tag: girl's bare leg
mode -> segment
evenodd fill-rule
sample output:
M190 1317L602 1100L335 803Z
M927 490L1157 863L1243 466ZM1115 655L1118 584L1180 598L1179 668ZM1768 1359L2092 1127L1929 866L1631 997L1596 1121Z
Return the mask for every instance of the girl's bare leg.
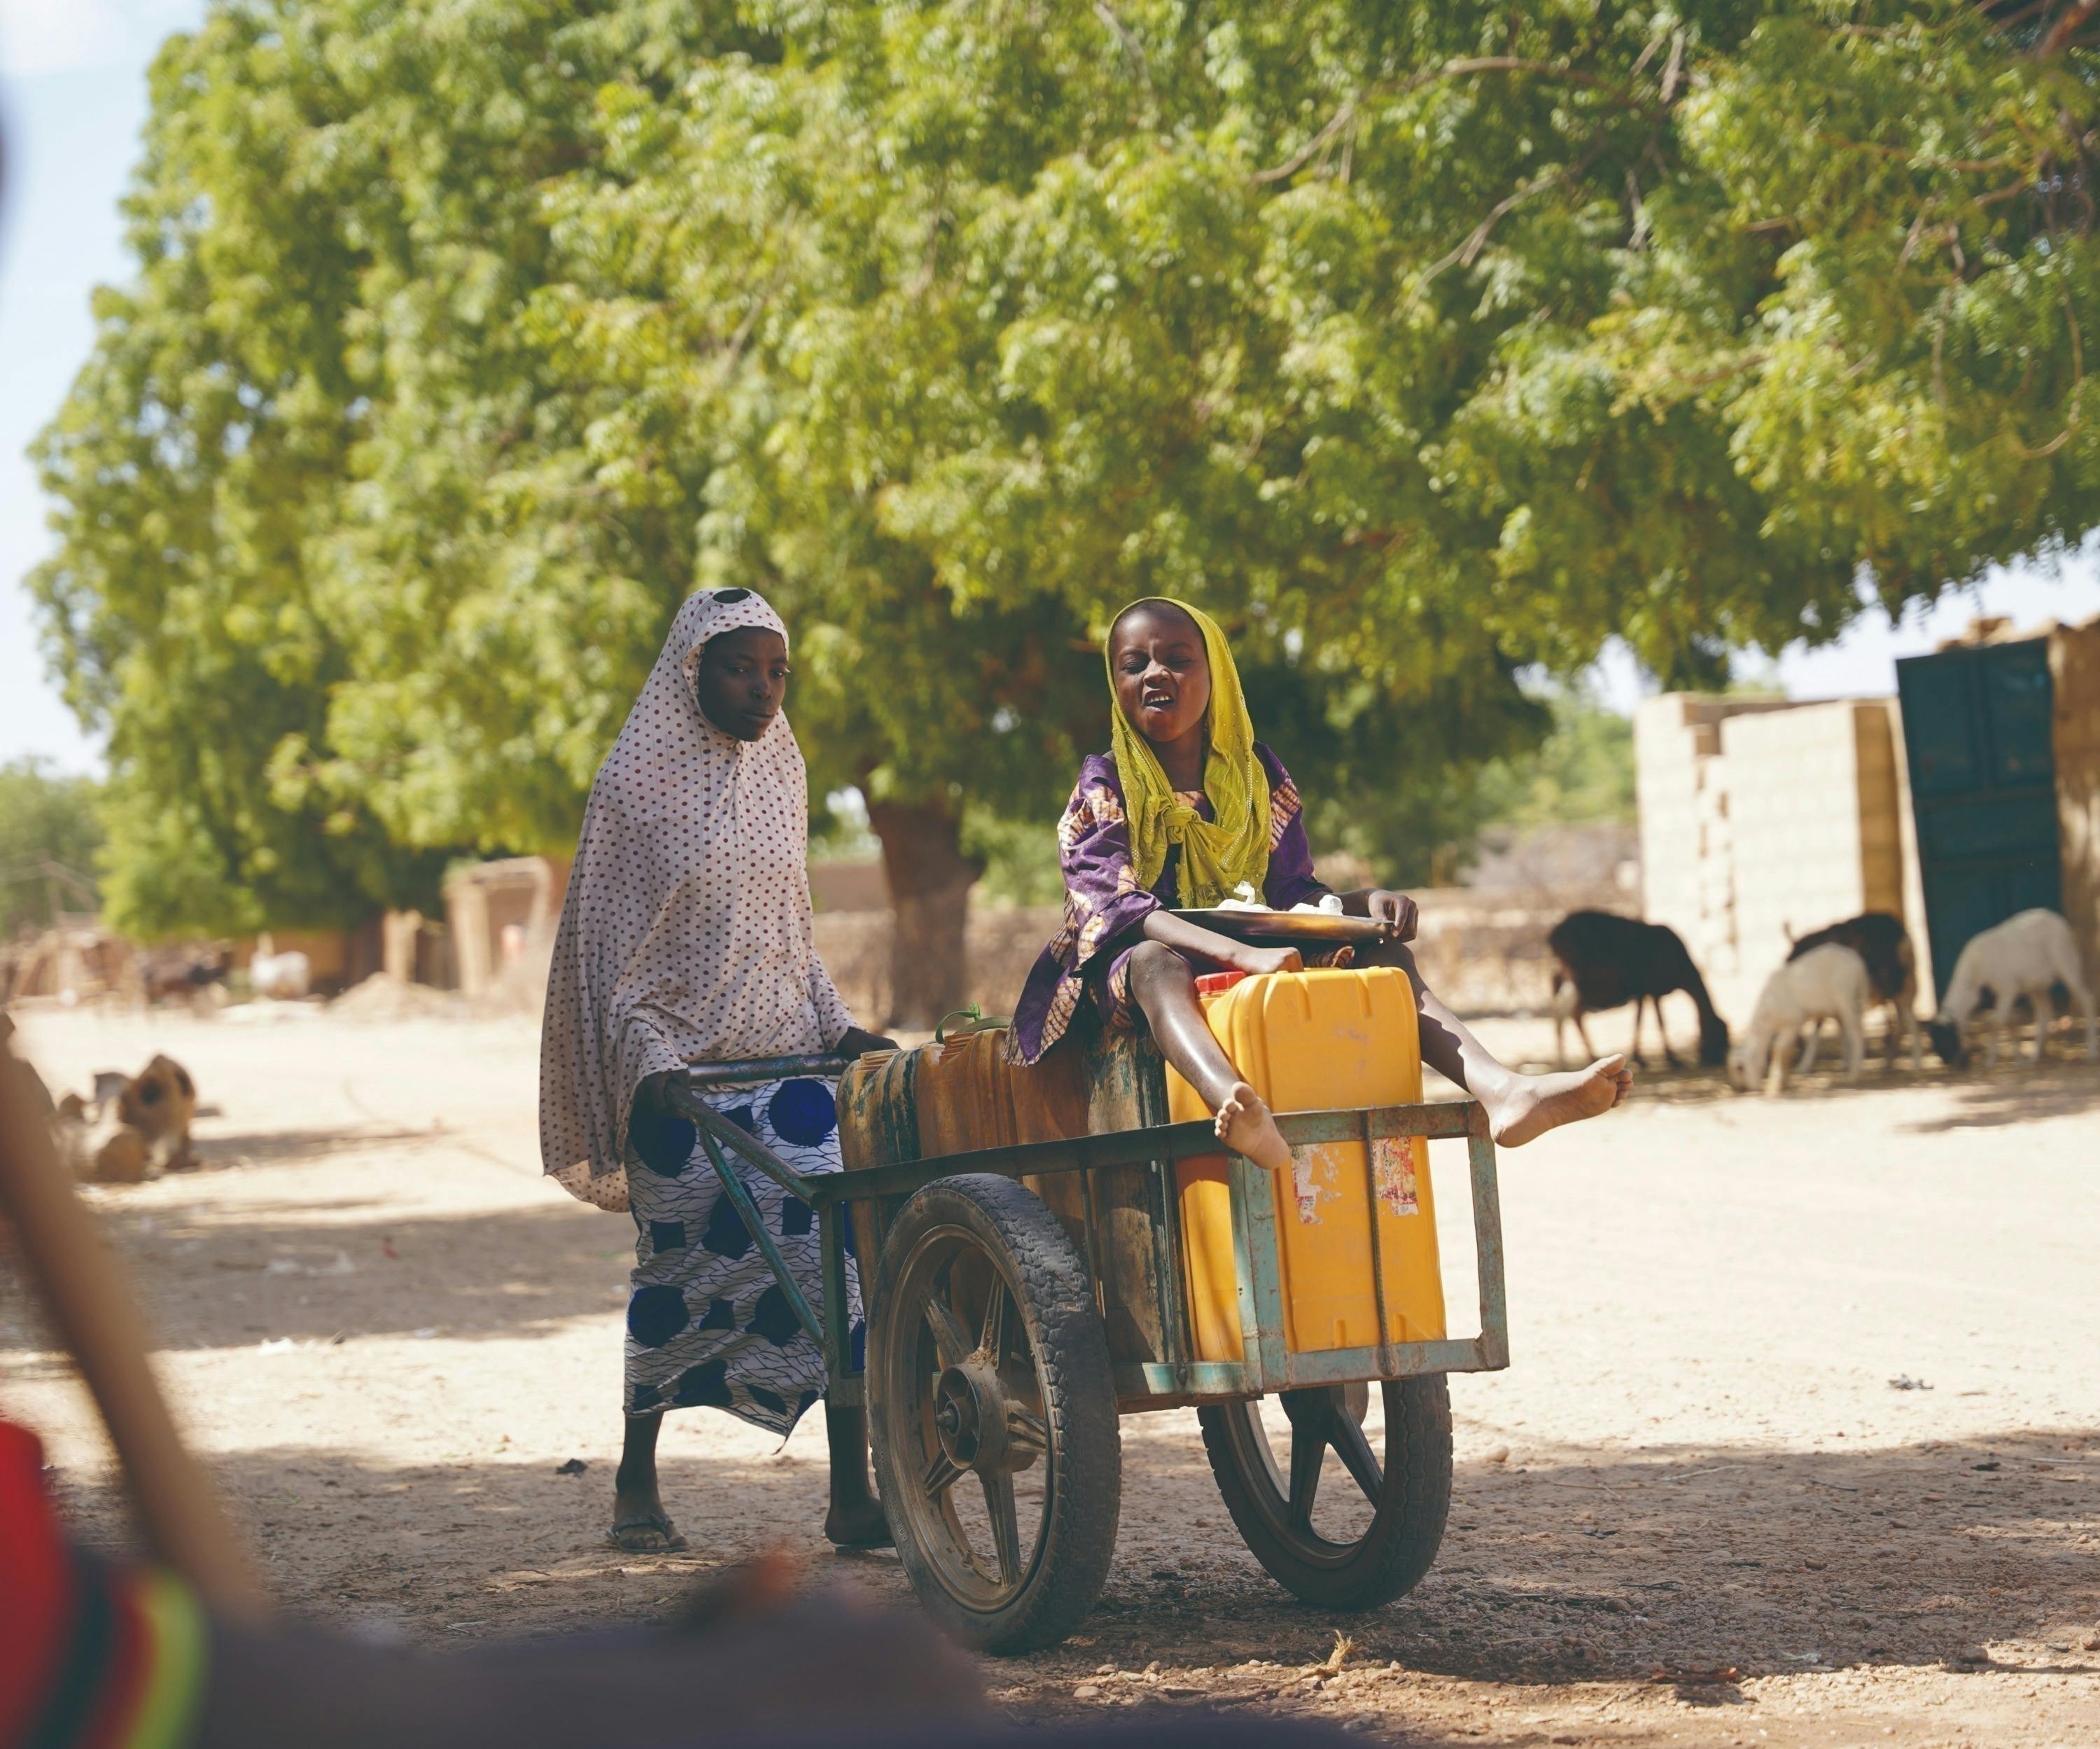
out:
M1193 971L1181 954L1158 942L1147 940L1133 950L1129 965L1132 993L1164 1057L1191 1084L1215 1115L1217 1133L1228 1146L1273 1171L1288 1170L1291 1156L1264 1102L1240 1075L1213 1036L1197 997Z
M825 1410L830 1461L830 1504L823 1530L827 1539L840 1548L877 1548L890 1546L892 1539L882 1508L873 1492L869 1474L865 1413L861 1408L841 1408L827 1402Z
M663 1552L687 1546L664 1513L660 1499L655 1463L655 1451L662 1417L660 1414L627 1416L622 1455L616 1477L612 1540L628 1552Z
M1352 960L1356 965L1388 965L1404 969L1413 985L1418 1004L1421 1054L1427 1063L1477 1098L1487 1111L1494 1140L1502 1146L1517 1146L1561 1124L1597 1115L1612 1108L1630 1089L1631 1075L1624 1056L1616 1053L1601 1058L1584 1070L1533 1076L1511 1070L1493 1057L1428 987L1405 945L1388 942L1358 947Z

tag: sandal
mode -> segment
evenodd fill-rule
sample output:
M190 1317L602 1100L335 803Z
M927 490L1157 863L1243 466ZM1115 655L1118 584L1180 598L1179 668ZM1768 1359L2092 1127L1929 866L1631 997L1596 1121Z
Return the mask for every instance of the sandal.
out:
M688 1547L686 1539L677 1531L667 1515L660 1510L616 1521L607 1535L609 1545L624 1552L637 1554L666 1553L684 1550Z

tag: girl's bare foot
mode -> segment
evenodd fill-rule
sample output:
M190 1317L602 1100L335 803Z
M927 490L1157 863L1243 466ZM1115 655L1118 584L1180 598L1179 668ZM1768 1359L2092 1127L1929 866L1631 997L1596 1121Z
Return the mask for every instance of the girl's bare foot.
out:
M1214 1128L1221 1142L1270 1171L1288 1171L1292 1164L1290 1148L1279 1133L1268 1106L1247 1083L1236 1080L1215 1115Z
M1599 1060L1583 1071L1537 1075L1512 1075L1507 1089L1486 1101L1493 1137L1500 1146L1519 1146L1559 1126L1604 1114L1616 1106L1630 1089L1632 1076L1624 1056L1616 1053Z

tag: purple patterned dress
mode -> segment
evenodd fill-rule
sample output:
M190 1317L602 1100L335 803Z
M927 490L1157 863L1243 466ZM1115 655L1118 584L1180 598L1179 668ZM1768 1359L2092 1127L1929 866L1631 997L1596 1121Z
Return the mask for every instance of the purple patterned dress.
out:
M1017 1004L1007 1049L1013 1061L1034 1064L1064 1036L1083 998L1091 997L1103 1022L1113 1030L1135 1023L1128 982L1128 956L1141 939L1142 920L1154 909L1175 907L1179 848L1171 847L1159 879L1149 890L1140 886L1132 856L1120 781L1112 756L1096 753L1087 757L1057 832L1066 895L1064 925L1035 961ZM1270 791L1269 858L1263 894L1264 903L1278 910L1317 899L1330 890L1315 877L1298 791L1282 762L1264 744L1254 747L1268 778ZM1181 796L1211 818L1207 798Z

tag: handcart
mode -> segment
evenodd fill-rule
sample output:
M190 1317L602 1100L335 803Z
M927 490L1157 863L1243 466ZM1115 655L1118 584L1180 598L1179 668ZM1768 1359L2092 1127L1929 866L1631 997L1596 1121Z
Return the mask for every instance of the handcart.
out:
M1377 1607L1412 1588L1434 1561L1449 1508L1453 1449L1445 1373L1502 1369L1509 1356L1495 1154L1481 1106L1468 1101L1279 1114L1277 1125L1297 1155L1335 1144L1410 1147L1409 1137L1467 1142L1481 1332L1468 1339L1392 1341L1374 1209L1370 1274L1380 1340L1304 1351L1288 1341L1277 1224L1291 1217L1267 1171L1236 1154L1225 1157L1238 1358L1199 1358L1192 1336L1177 1172L1221 1150L1208 1122L1165 1122L911 1158L811 1177L796 1171L698 1096L707 1089L795 1075L839 1076L849 1063L815 1055L697 1065L669 1089L827 1367L832 1402L867 1406L878 1483L902 1563L920 1601L951 1636L975 1649L1008 1654L1052 1644L1074 1632L1106 1583L1121 1510L1120 1415L1194 1405L1213 1473L1235 1526L1265 1570L1303 1601L1339 1610ZM802 1293L729 1159L733 1154L814 1210L823 1261L821 1307ZM856 1250L867 1313L864 1366L849 1326L849 1245ZM1156 1075L1157 1057L1140 1040L1093 1075Z

